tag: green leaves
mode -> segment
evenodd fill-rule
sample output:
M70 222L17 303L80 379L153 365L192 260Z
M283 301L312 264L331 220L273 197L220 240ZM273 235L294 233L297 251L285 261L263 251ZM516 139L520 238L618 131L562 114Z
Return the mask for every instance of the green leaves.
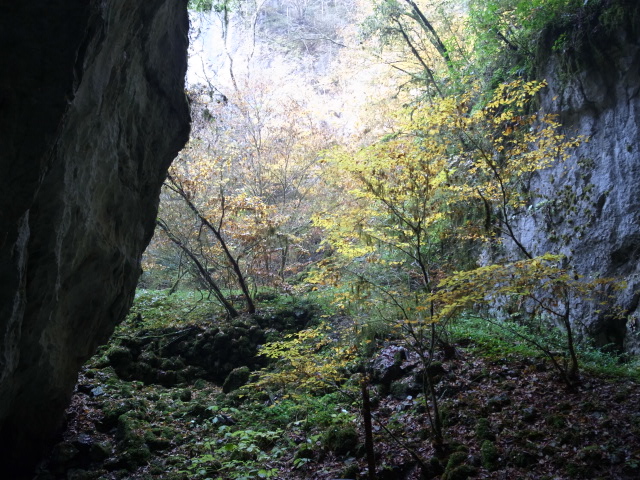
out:
M189 9L199 11L210 11L213 7L215 0L189 0L188 7Z
M561 36L561 27L571 20L573 14L590 3L598 3L578 0L472 0L470 4L469 27L473 35L476 68L481 72L493 75L494 85L488 85L492 88L499 82L508 81L518 77L531 76L534 72L537 53L543 34L558 31ZM559 38L550 40L557 47L566 41Z
M203 12L207 12L213 10L217 12L221 12L228 11L232 6L232 4L236 2L233 0L189 0L188 9Z
M225 476L216 477L227 480L254 480L258 478L274 478L278 472L278 468L265 468L263 464L277 456L271 450L275 443L282 436L283 431L279 429L265 431L249 429L242 429L231 432L228 426L220 426L217 431L223 437L214 444L207 444L212 452L195 456L190 460L190 464L186 472L204 477L213 473L223 473Z

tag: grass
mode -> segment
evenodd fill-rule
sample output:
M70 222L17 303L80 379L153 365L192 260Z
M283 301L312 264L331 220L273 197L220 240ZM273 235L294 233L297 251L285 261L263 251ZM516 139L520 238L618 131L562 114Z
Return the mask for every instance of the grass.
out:
M223 310L216 301L205 292L190 290L179 290L169 296L169 290L156 290L138 289L135 296L134 303L128 316L121 328L130 328L131 326L149 328L160 328L173 327L188 323L199 323L223 316Z
M362 442L359 384L360 379L352 365L344 369L345 380L322 388L303 388L302 382L276 383L255 387L262 375L277 376L283 369L281 362L254 372L249 385L224 395L218 386L203 378L170 387L120 379L103 357L97 356L86 368L81 378L85 393L100 385L101 395L79 394L75 395L76 421L66 443L73 444L79 427L86 428L104 448L106 460L88 466L85 478L198 480L276 478L354 478L352 474L365 471L362 445L353 446L353 428ZM640 422L631 413L639 398L637 365L585 344L578 347L585 380L577 394L560 388L552 370L536 368L544 357L512 331L477 317L463 317L446 326L450 342L457 342L462 355L441 362L446 373L436 386L443 399L441 406L445 419L445 434L454 455L458 444L465 444L464 460L472 453L479 460L474 469L485 474L492 471L514 476L535 465L536 474L571 474L565 460L574 457L573 447L582 449L573 464L582 473L600 450L590 432L595 421L613 455L625 463L601 467L638 473L637 443L627 440L639 431ZM411 464L413 458L390 435L406 439L425 460L433 456L422 393L406 396L385 394L381 385L372 382L369 389L374 403L374 427L379 471ZM181 291L169 296L166 291L140 290L131 317L120 328L122 333L153 335L152 324L161 336L165 327L223 318L219 307L198 292ZM271 315L313 302L312 296L270 298L261 302L262 314ZM326 359L335 357L335 341L321 349L303 348L302 358L318 365L314 372L320 376ZM314 305L314 317L339 329L349 322L346 311L333 316ZM380 343L401 345L404 339L384 337L385 342L371 341L373 355L385 356ZM473 466L452 462L447 479L465 472ZM343 444L334 444L328 432L351 431ZM545 453L557 463L539 464L541 450L552 443L557 446ZM418 359L405 359L409 368L404 380L410 383L415 373L411 367ZM514 467L506 464L506 448L514 447ZM435 465L444 472L448 458L434 459ZM351 464L346 466L342 450L348 451ZM99 420L97 426L84 424L87 418ZM549 333L551 342L561 340L561 336ZM328 333L337 342L336 331Z
M179 290L169 296L168 290L155 290L139 289L136 293L134 304L129 315L119 330L132 327L157 329L195 323L215 323L225 321L223 310L216 301L205 292L192 290ZM491 357L504 357L510 355L542 358L543 354L518 336L530 334L525 328L509 321L508 328L500 326L499 322L491 321L475 316L462 316L447 326L447 333L454 339L470 339L475 346L475 350L478 354ZM597 347L587 341L582 341L576 346L581 368L592 373L606 376L627 377L640 381L640 362L637 358L615 354L610 346ZM294 309L298 305L313 305L327 317L346 312L330 301L335 292L323 291L310 291L300 296L280 295L265 298L259 305L264 310ZM389 335L388 325L374 319L363 325L361 335L376 337ZM547 343L561 348L562 340L560 331L550 327L544 334Z
M524 328L509 322L509 328L502 328L498 322L488 320L475 316L465 316L456 320L448 327L449 333L455 342L464 339L471 340L473 349L475 353L482 356L503 358L510 355L532 358L544 358L543 353L524 341L519 335L526 335L531 334ZM597 375L616 377L625 377L640 381L640 359L612 353L612 349L606 346L599 348L587 341L582 341L577 344L576 348L581 369ZM559 330L550 327L544 336L545 341L554 345L562 342Z
M225 321L223 310L216 301L205 292L193 290L179 290L169 296L168 290L155 290L139 289L136 293L134 304L125 322L119 327L120 333L131 327L154 329L180 326L185 324L216 323ZM447 332L453 340L465 338L472 341L476 353L485 356L502 358L509 355L516 355L524 357L541 357L544 355L518 336L529 334L525 328L510 322L507 329L495 321L491 321L475 316L462 316L447 326ZM627 377L640 381L640 361L636 358L613 353L613 349L606 346L599 348L585 340L576 345L581 368L592 373L606 376ZM264 298L259 305L264 310L294 309L298 305L313 305L327 317L346 312L330 301L332 291L312 291L300 296L282 295ZM363 325L362 335L376 337L387 335L390 333L383 322L377 322L373 320ZM550 328L544 334L547 343L561 348L562 338L558 329Z

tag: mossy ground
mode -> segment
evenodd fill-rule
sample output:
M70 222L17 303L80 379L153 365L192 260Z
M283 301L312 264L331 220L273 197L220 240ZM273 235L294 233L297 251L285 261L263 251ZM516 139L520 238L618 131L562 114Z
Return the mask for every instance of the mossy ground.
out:
M67 428L36 479L75 479L300 479L367 478L363 429L356 381L300 395L275 394L241 389L222 394L221 382L195 376L170 386L119 377L112 364L126 357L117 341L92 359L83 370L68 413ZM640 478L640 389L634 377L600 373L584 373L580 384L570 392L558 380L548 362L517 349L488 347L489 338L480 331L477 337L457 335L455 358L441 359L437 389L444 420L445 447L434 449L421 390L412 388L418 366L411 352L397 360L405 373L403 387L390 390L382 385L370 385L374 417L374 435L378 476L383 479L544 478ZM142 328L147 336L161 331L127 324L113 338L135 336ZM393 355L401 339L378 343L373 355ZM168 360L157 352L157 369ZM345 317L340 318L340 328L345 328Z

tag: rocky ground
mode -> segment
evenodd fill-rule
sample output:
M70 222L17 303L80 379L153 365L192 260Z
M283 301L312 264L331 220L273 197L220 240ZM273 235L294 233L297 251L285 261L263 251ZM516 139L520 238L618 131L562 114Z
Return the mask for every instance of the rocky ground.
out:
M37 480L124 479L362 479L367 477L360 397L348 380L341 386L303 396L273 396L237 388L249 380L250 371L266 365L266 359L257 356L256 345L309 325L315 313L300 309L235 322L224 326L196 324L150 329L135 325L135 318L82 371L69 413L66 430L37 475ZM435 450L421 387L421 365L416 356L399 341L381 341L368 362L372 378L369 388L373 407L373 425L378 479L447 479L483 478L502 479L631 479L640 478L640 389L633 377L583 372L580 384L570 390L560 383L550 363L539 357L514 352L502 354L483 341L457 337L453 358L438 357L432 368L435 376L445 435L445 446Z

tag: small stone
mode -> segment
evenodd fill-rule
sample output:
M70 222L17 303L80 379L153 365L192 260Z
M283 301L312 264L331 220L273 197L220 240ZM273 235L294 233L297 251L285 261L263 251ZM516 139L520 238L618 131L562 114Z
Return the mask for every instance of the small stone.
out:
M503 393L492 397L488 400L487 405L491 410L496 411L501 411L503 408L511 403L510 397L505 393Z
M91 385L85 384L78 384L77 387L77 391L80 393L88 395L91 393L93 387Z
M219 414L214 417L214 423L220 425L224 425L231 426L237 424L236 420L229 416L224 414Z
M108 441L101 442L96 442L91 445L90 454L91 461L100 462L108 458L112 454L113 448L112 444Z
M104 395L104 391L102 387L100 386L98 386L90 390L90 392L92 397L97 397L103 395Z
M538 417L538 410L534 407L528 407L523 410L522 418L524 422L530 423L534 422Z
M78 449L79 453L83 454L83 455L89 452L94 442L93 438L87 434L79 434L76 438L72 440L72 445Z

